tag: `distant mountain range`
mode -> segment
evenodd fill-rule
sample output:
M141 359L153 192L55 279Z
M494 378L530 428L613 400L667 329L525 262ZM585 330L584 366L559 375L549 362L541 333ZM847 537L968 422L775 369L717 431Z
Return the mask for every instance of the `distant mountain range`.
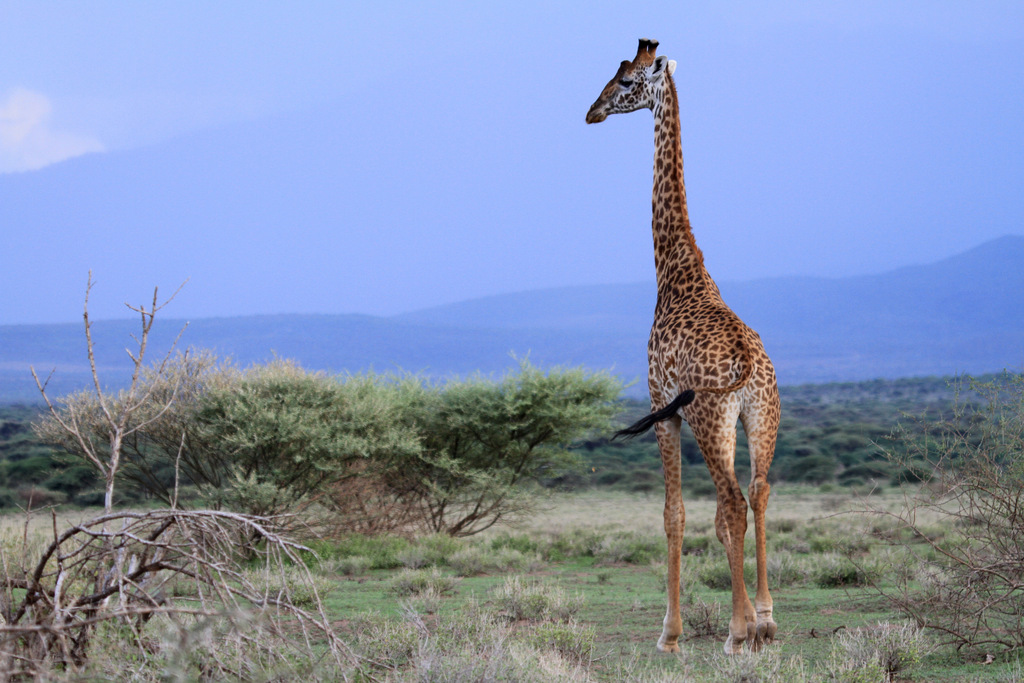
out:
M836 279L795 277L719 283L724 298L743 319L761 334L783 385L961 373L979 373L1024 368L1024 236L1006 236L937 263L904 268L877 275ZM183 345L208 348L243 365L277 356L296 359L308 368L336 372L399 369L438 377L501 372L516 365L513 353L543 367L561 365L608 369L634 383L631 394L646 393L646 344L655 298L655 285L651 283L570 287L487 297L386 318L360 315L282 315L192 320L183 338ZM81 324L0 326L0 402L39 400L27 368L32 364L43 375L55 370L50 386L55 395L90 385ZM115 384L128 376L125 350L138 326L135 321L100 321L93 326L101 375ZM158 318L150 359L166 349L184 322Z

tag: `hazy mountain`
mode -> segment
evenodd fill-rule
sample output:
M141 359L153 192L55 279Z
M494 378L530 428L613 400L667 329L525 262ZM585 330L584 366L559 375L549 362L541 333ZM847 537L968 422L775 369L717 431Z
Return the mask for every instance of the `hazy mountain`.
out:
M782 278L720 284L724 298L760 334L777 367L780 381L785 384L1020 369L1024 364L1024 236L1003 237L940 262L855 278ZM388 318L351 315L289 315L199 319L189 324L183 344L212 349L245 364L278 356L298 359L307 367L335 372L400 369L442 376L500 372L516 364L511 354L528 355L536 365L580 365L611 369L635 384L633 393L645 393L647 338L655 297L654 283L552 289L482 298ZM0 400L35 400L29 365L44 373L56 367L52 388L58 393L87 385L87 369L81 325L0 325ZM123 378L134 321L100 321L95 324L98 365L108 379ZM158 321L153 356L167 346L184 323L168 319Z

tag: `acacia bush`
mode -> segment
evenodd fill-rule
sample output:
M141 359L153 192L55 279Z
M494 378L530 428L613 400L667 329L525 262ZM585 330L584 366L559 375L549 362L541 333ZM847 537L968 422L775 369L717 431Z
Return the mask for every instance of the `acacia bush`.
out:
M918 625L933 630L959 649L979 655L1024 649L1024 433L1024 377L1008 373L987 383L968 379L955 384L954 391L958 397L969 391L982 399L980 403L957 402L952 417L942 422L920 421L907 424L896 434L889 454L895 468L917 472L922 484L908 490L907 506L897 513L874 512L894 516L900 533L893 534L903 553L894 556L899 564L917 567L916 571L889 572L898 578L894 585L883 585L878 589ZM943 520L944 533L936 534L934 521L921 524L920 519Z
M610 427L621 383L605 372L592 373L581 369L555 369L545 373L524 360L517 371L499 381L477 378L433 387L420 380L417 385L405 382L404 421L420 438L420 450L410 458L407 454L368 464L364 479L355 485L371 483L372 500L384 500L409 529L460 536L475 534L505 519L534 510L537 492L523 485L536 484L578 464L578 457L567 448L575 440ZM350 505L359 498L360 491L344 486L335 498Z
M480 378L434 385L422 377L366 374L337 377L306 371L293 362L279 360L241 370L200 350L177 355L143 375L125 432L119 477L147 494L172 505L208 506L262 516L319 509L318 523L338 533L433 532L465 537L533 508L536 498L527 486L566 471L579 461L566 447L576 439L610 427L621 384L607 373L590 373L579 369L542 371L523 361L518 371L498 381ZM102 404L118 407L122 398L83 392L66 397L34 427L39 437L92 465L85 452L99 449L108 437ZM60 426L72 416L80 428L76 437ZM198 500L188 501L180 495L183 485L198 492Z

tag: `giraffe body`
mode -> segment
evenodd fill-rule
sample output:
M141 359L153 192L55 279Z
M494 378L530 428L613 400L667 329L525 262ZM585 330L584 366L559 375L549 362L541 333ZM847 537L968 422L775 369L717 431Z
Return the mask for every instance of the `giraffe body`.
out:
M620 433L634 435L654 425L664 468L666 493L664 522L668 545L668 605L658 649L677 652L682 626L679 603L681 552L686 517L681 492L680 428L684 417L693 431L717 490L716 534L724 546L732 575L732 609L726 653L740 652L745 641L754 649L773 639L776 631L767 579L765 515L770 488L766 477L773 457L780 416L780 404L774 368L757 333L745 325L727 305L707 271L690 227L683 176L678 98L672 76L676 64L655 53L658 42L642 39L634 61L624 61L587 114L587 123L602 122L608 115L650 108L654 112L655 148L652 217L658 296L648 349L652 415ZM757 570L755 602L751 602L743 579L743 557L748 507L734 471L737 420L743 424L748 440L751 459L750 506L754 512Z

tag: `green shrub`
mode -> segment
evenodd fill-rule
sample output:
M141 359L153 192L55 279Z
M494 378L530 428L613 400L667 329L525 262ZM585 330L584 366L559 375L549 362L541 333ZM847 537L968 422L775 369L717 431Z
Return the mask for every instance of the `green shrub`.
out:
M706 661L715 674L712 680L733 683L783 682L788 683L818 683L823 680L829 681L833 679L822 679L809 672L802 658L798 657L782 658L778 650L773 647L768 647L759 652L744 651L740 653L727 655L717 648L713 655L706 657ZM834 680L848 683L844 678ZM880 679L871 683L883 683Z
M546 546L541 548L542 556L549 561L563 561L569 559L584 557L594 557L604 541L606 534L597 531L581 529L574 529L567 532L558 533L552 536Z
M420 644L419 632L415 624L408 621L398 621L385 618L379 615L369 615L357 619L354 625L355 641L354 651L366 661L387 668L396 669L407 665L412 659Z
M769 534L793 533L800 525L800 521L793 518L769 518L766 521L766 529Z
M507 548L498 551L493 558L493 568L498 571L503 572L520 572L535 571L543 564L540 555L536 553L523 553L515 549Z
M257 591L279 600L287 599L295 606L307 609L314 606L334 588L334 584L327 578L312 574L300 567L290 566L279 570L253 569L243 571L243 575L254 587Z
M444 574L436 567L419 570L405 569L391 580L389 590L392 593L401 597L410 596L420 594L429 590L433 591L438 595L447 595L453 593L460 580L456 577Z
M621 470L615 469L601 472L594 479L594 483L599 486L609 486L617 484L628 479L628 474Z
M732 586L731 571L725 556L715 556L704 561L697 570L697 579L707 587L716 590L731 590ZM756 579L756 567L753 560L746 560L744 564L744 580L748 585L753 583Z
M490 566L492 566L493 556L489 556L484 549L477 547L466 547L454 553L448 560L448 564L455 573L460 576L470 576L483 573Z
M491 548L497 550L506 548L515 550L525 554L532 553L536 553L540 551L540 544L535 538L526 534L521 534L513 535L505 532L494 537L490 542Z
M15 494L20 503L23 507L35 509L40 507L58 505L67 501L68 497L64 492L51 490L36 486L28 486L17 490Z
M18 499L14 490L6 488L0 488L0 508L7 508L17 506Z
M527 641L535 647L541 650L555 651L564 659L572 663L589 667L593 658L594 643L596 636L596 629L592 626L584 626L578 623L573 617L565 622L546 622L538 625L528 632Z
M522 620L539 621L548 620L567 621L578 613L583 604L583 595L568 596L562 587L550 586L525 580L519 576L510 576L492 593L498 610L516 621Z
M705 553L709 550L711 543L711 538L706 535L691 534L684 536L682 551L682 555L700 555Z
M466 547L465 541L443 533L433 533L417 539L416 545L423 549L428 564L439 566L447 565L450 557Z
M657 557L664 556L666 540L663 536L646 535L635 532L620 532L605 536L593 553L598 563L616 563L645 564Z
M329 575L360 576L364 575L369 569L371 565L370 559L362 556L347 556L349 557L337 558L329 561L320 567L322 572Z
M833 644L833 655L829 661L840 665L841 670L845 666L845 675L839 680L869 681L893 681L907 669L917 664L930 649L921 629L911 624L896 625L884 622L874 627L863 628L840 632Z
M403 566L399 556L411 546L410 542L402 537L392 536L379 536L373 537L357 534L353 534L336 539L327 541L314 541L307 544L322 558L340 558L354 556L368 558L371 569L393 569Z
M791 553L784 551L776 551L768 555L767 567L768 579L770 586L786 587L799 585L807 581L807 571L803 563L798 561Z
M7 461L6 466L8 480L22 486L30 484L40 484L50 478L54 473L54 469L57 465L53 458L45 455L41 455L14 461Z
M399 562L405 567L411 569L419 569L432 564L427 557L427 551L422 545L416 544L407 547L398 552L396 556Z
M833 554L826 554L819 558L813 574L815 585L821 588L834 588L863 586L871 583L876 577L872 569L856 564L848 558Z

